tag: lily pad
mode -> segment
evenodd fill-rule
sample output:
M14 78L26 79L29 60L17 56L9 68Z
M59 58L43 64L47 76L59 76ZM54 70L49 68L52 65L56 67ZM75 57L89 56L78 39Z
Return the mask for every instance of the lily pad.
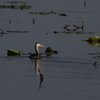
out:
M100 42L100 37L96 36L92 36L88 37L85 41L94 42Z
M91 36L89 37L85 40L82 41L86 41L90 46L98 46L96 45L100 44L100 37L96 36Z
M20 51L19 51L12 49L8 49L7 47L6 51L7 49L7 55L9 56L13 56L11 55L16 56L16 55L19 56L21 55Z

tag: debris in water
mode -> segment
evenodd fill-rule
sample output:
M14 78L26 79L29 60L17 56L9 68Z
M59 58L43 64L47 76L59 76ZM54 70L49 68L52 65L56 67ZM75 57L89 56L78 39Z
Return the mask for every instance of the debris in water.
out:
M25 4L23 4L19 6L17 5L0 5L0 9L8 8L13 9L30 9L32 7Z
M6 30L6 32L15 33L29 33L31 31L14 31Z
M38 14L43 15L54 14L58 14L55 12L52 11L48 12L29 12L29 14Z
M53 50L51 47L47 47L45 51L46 54L47 52L47 56L51 56L53 54L58 54L58 51L57 50Z
M65 14L58 14L61 16L68 16Z

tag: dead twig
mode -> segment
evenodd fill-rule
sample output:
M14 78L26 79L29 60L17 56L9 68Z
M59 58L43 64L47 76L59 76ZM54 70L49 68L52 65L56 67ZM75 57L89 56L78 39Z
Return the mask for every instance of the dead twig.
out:
M84 22L83 20L82 25L81 27L78 26L73 24L65 25L64 29L66 29L68 31L75 31L79 29L82 29L83 31L84 27ZM68 29L69 25L70 26L74 26L76 28L72 30Z

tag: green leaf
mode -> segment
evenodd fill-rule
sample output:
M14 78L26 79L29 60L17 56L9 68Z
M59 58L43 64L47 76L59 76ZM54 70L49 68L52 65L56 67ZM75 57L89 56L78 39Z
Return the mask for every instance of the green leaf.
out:
M10 56L15 55L19 55L22 54L18 51L13 49L8 49L7 47L6 51L7 49L7 55Z

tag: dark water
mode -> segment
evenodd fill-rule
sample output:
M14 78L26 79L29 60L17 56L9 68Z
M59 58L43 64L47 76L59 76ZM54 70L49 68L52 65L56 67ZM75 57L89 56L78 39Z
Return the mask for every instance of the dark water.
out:
M0 29L4 31L4 34L0 34L0 92L0 99L3 100L13 99L16 100L34 100L32 99L40 100L44 99L45 100L49 99L53 100L57 99L58 100L64 100L66 99L71 100L75 99L80 100L95 100L93 99L99 100L100 96L100 89L99 91L100 85L100 59L95 59L94 56L99 56L100 51L99 43L94 46L89 45L89 44L82 40L86 39L90 36L95 35L100 37L99 30L100 32L100 22L99 24L100 16L100 11L99 0L93 1L95 0L62 0L57 1L51 0L44 0L40 1L38 0L32 1L34 0L28 0L23 2L17 1L17 3L11 2L7 0L0 1L0 5L7 5L5 6L13 5L17 5L17 8L0 8ZM44 52L47 47L51 47L55 50L58 50L58 55L53 55L49 57L45 55L43 55L42 59L38 60L31 60L26 56L7 56L6 48L12 48L10 49L20 50L26 53L29 52L34 52L34 42L41 42L46 48L39 48L40 52ZM69 33L63 33L68 31L63 28L66 25L72 24L82 27L82 21L84 21L84 31L81 29L76 30L75 32ZM29 12L49 12L51 11L56 12L56 14L43 15L39 14L29 14ZM25 4L32 7L29 9L20 9L21 4ZM41 81L38 69L38 67L43 75L43 80ZM97 60L97 64L94 67L93 63ZM68 16L61 16L58 14L65 14ZM54 31L61 32L54 35ZM67 29L74 30L72 26Z

